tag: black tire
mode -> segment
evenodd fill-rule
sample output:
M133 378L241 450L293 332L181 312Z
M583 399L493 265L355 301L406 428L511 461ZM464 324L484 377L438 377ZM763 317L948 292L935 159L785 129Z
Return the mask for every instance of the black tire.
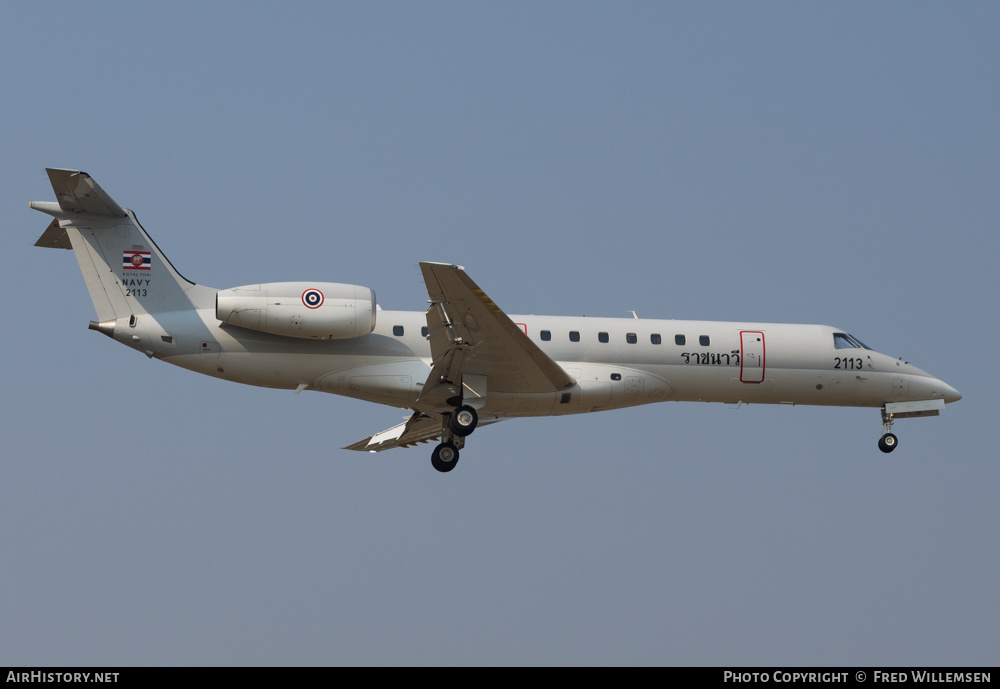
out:
M463 405L456 408L449 416L449 427L454 434L458 436L465 437L471 434L475 429L478 423L478 415L475 409L467 405Z
M459 451L452 443L441 443L433 450L431 461L434 468L440 472L448 472L452 470L458 462L459 456Z
M884 453L890 453L898 446L898 438L893 433L885 433L880 439L878 443L879 449Z

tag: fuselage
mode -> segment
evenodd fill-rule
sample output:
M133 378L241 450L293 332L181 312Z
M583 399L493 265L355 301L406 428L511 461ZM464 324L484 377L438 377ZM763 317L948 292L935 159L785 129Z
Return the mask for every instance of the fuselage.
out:
M821 325L515 315L510 318L576 381L574 388L555 393L522 393L488 389L480 413L496 418L581 413L666 401L685 401L877 407L893 402L942 399L947 403L962 398L954 388L909 363L871 350L839 328ZM380 310L373 333L345 340L305 340L276 336L218 322L214 311L201 309L140 315L131 322L120 318L113 336L127 345L172 364L229 381L274 388L316 390L398 407L413 408L432 367L424 313Z

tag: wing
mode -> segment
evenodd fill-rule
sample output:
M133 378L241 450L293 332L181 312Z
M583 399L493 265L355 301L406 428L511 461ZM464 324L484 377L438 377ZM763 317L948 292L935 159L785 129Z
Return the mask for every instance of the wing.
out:
M442 420L440 415L428 415L421 412L416 412L405 422L387 430L372 435L343 449L360 451L377 452L398 447L408 447L440 437L442 430ZM498 419L482 419L479 425L485 425L495 423Z
M362 451L376 452L397 447L404 447L427 441L440 435L442 423L440 418L426 415L420 412L416 412L405 422L387 430L372 435L343 449Z
M468 405L471 399L485 397L487 386L490 393L536 393L557 392L571 387L576 383L559 365L538 348L516 324L457 265L420 263L431 304L426 313L432 360L432 370L414 407L417 411L404 423L348 446L343 449L376 452L397 447L406 447L440 437L442 433L442 412L451 412L457 403L453 398L461 396ZM500 420L495 418L480 418L479 426Z
M426 382L416 406L420 408L447 408L447 399L456 397L463 383L467 390L466 396L482 397L486 390L474 390L475 386L485 383L490 393L540 393L560 391L574 386L574 381L563 369L528 338L524 331L509 318L460 267L448 264L423 262L420 265L429 295L431 305L426 314L432 358L432 371Z

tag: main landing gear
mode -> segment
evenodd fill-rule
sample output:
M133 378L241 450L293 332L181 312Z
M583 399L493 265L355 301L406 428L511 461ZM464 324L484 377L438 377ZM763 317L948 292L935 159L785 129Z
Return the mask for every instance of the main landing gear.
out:
M475 409L466 405L461 405L449 414L445 414L442 423L442 443L435 447L431 458L432 466L439 472L449 472L454 468L459 458L459 450L464 447L465 438L474 431L478 423L478 415Z
M455 466L459 458L459 451L455 444L451 442L443 442L434 449L431 460L433 467L440 472L450 472Z
M884 433L878 442L878 448L884 453L890 453L897 447L898 439L891 431L893 423L892 418L892 414L886 412L884 408L882 410L882 417Z
M470 435L475 429L478 423L478 415L475 409L467 405L463 405L456 408L454 412L448 418L448 425L454 434L463 437Z

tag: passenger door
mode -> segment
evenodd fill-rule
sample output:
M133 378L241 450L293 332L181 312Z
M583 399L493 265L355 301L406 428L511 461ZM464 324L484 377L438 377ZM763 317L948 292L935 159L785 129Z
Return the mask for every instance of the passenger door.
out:
M764 333L760 331L741 331L740 381L744 383L762 383L765 375L765 352Z

